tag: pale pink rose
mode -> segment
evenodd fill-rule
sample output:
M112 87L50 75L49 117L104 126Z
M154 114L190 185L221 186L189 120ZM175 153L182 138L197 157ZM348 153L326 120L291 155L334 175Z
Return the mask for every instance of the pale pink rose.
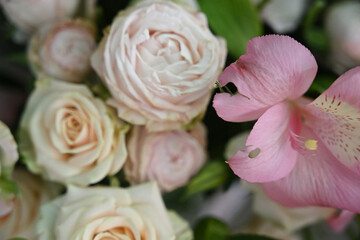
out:
M98 182L106 176L115 174L120 170L127 156L127 151L125 145L125 136L128 126L116 118L114 112L99 99L94 97L88 88L84 85L63 82L52 79L44 78L38 80L36 88L30 97L23 115L20 127L20 141L19 148L24 156L24 160L31 171L42 174L46 178L57 182L78 184L83 186Z
M18 237L22 237L28 240L36 240L36 225L40 212L40 206L58 194L60 189L57 185L43 182L40 178L31 174L24 169L16 169L12 175L18 186L21 194L17 196L13 195L11 199L5 200L0 199L0 239L6 239Z
M360 3L353 1L349 1L347 2L343 2L336 4L331 8L326 16L325 23L326 29L329 34L331 42L331 46L332 50L330 58L330 63L333 68L336 72L340 74L344 72L350 68L360 65Z
M28 58L33 69L36 75L43 73L47 75L64 81L77 82L82 80L91 70L90 63L90 57L96 47L96 43L95 39L96 31L95 27L89 22L78 19L76 20L68 20L55 24L47 25L39 29L39 31L32 38L28 51Z
M71 186L65 195L48 204L44 205L41 211L42 219L38 222L37 231L40 240L73 240L77 239L88 240L103 240L107 239L120 240L124 239L141 240L166 240L185 239L177 237L178 230L188 231L189 229L183 221L177 216L169 216L167 211L163 203L159 190L154 182L125 189L106 187L80 188ZM170 222L174 220L177 222Z
M199 124L192 129L193 134L183 130L179 130L155 132L148 132L145 127L137 126L133 127L128 142L129 155L126 163L124 167L125 173L128 179L133 185L151 180L156 180L159 186L162 191L171 191L186 184L194 174L196 174L203 165L206 157L204 144L202 145L205 141L206 137L203 125Z
M195 118L202 115L206 109L215 82L224 64L226 52L225 41L214 36L210 31L204 14L197 12L189 11L181 6L169 1L154 0L141 2L119 14L115 19L92 58L92 65L107 86L112 96L108 103L117 108L119 117L137 125L145 125L151 131L177 129L188 123Z
M11 172L19 156L18 157L17 145L8 127L1 121L0 122L0 176L5 177L11 175ZM0 188L0 192L1 194L1 190Z
M0 4L9 20L14 23L17 27L26 32L32 32L42 25L51 22L57 21L68 18L75 14L76 9L77 10L80 0L16 0L0 0Z

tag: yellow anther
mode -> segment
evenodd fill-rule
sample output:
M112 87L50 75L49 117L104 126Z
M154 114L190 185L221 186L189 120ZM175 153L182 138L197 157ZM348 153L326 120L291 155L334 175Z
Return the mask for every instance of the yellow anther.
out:
M305 142L305 147L310 150L316 150L317 148L317 140L311 139L307 139Z

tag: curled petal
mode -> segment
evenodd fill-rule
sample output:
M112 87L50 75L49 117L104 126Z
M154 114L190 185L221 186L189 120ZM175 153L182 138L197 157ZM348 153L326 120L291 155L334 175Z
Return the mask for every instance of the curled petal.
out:
M300 126L300 119L296 112L292 112L290 106L284 102L274 106L265 112L263 116L261 116L251 132L246 142L247 148L243 151L239 151L229 160L229 164L233 171L241 178L250 182L264 182L275 181L288 175L295 165L298 153L293 147L292 140L292 134L299 132Z
M348 210L355 212L360 212L360 207L359 203L360 195L360 179L357 175L342 164L334 157L321 140L317 144L317 149L312 151L307 151L300 154L295 167L291 173L286 177L277 181L263 184L264 189L269 197L278 202L289 207L310 206L325 206ZM304 126L302 135L309 139L319 139L310 129Z
M351 220L354 218L355 214L356 213L352 212L344 210L338 215L329 219L327 222L332 229L336 232L340 232L344 230Z
M225 93L215 96L214 103L214 107L220 117L227 121L239 122L246 121L255 120L270 107L286 99L296 99L302 96L310 86L314 78L317 71L317 64L312 54L302 45L290 37L274 35L269 35L255 38L248 43L246 54L241 56L237 61L226 68L219 78L219 83L223 86L230 82L235 84L240 94L231 97Z

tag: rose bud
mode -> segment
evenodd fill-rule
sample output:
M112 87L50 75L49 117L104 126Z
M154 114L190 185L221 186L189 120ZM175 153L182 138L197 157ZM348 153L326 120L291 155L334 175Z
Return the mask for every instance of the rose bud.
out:
M13 170L12 177L19 187L20 193L19 195L13 195L12 198L5 200L0 198L0 239L19 238L24 238L28 240L36 240L36 223L40 215L40 206L54 197L58 194L60 190L59 186L52 183L42 181L42 179L37 176L31 174L24 169L19 169Z
M47 25L46 27L42 27L32 38L28 52L28 57L35 74L44 73L50 76L61 80L73 82L81 81L91 70L90 63L90 57L96 47L95 36L95 27L89 22L78 19L76 20L69 20L53 25Z
M43 78L38 80L37 85L28 102L20 126L19 148L29 169L34 172L41 174L47 179L66 184L75 184L83 186L98 182L106 176L115 174L120 170L127 156L127 151L125 145L125 136L128 126L116 118L115 114L102 100L95 98L86 86Z
M137 126L133 128L128 141L128 145L129 153L127 161L124 167L125 173L129 181L133 184L154 180L158 182L159 188L163 191L171 191L186 184L194 174L198 172L205 162L206 157L204 144L206 140L206 132L203 125L197 124L190 133L183 130L178 130L155 132L150 132L146 131L145 127Z
M30 33L35 31L39 27L46 23L58 21L65 19L74 15L79 5L79 0L63 1L65 0L0 0L0 4L2 7L6 16L7 16L10 21L23 31Z
M209 101L211 93L217 78L224 64L226 53L225 41L214 36L209 29L205 15L201 13L187 10L188 9L169 1L143 1L120 13L115 19L92 58L92 65L107 86L112 96L108 103L117 109L119 117L135 125L146 125L148 130L154 131L178 129L189 123L195 118L202 115L205 111Z

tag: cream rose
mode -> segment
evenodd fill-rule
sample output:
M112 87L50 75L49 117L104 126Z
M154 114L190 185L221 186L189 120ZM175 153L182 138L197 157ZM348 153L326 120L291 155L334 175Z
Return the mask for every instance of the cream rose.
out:
M12 171L13 167L18 159L17 145L10 131L6 125L1 121L0 122L0 176L2 177L6 177L10 176ZM0 188L0 192L1 194L1 190Z
M52 79L44 78L38 80L37 85L28 102L20 126L20 139L19 148L24 156L24 160L31 171L42 174L46 178L57 182L78 184L83 186L98 182L107 175L113 175L120 170L127 156L127 151L125 145L125 137L128 127L114 116L113 112L99 99L94 97L86 86L58 81Z
M96 29L91 23L83 20L78 19L76 20L69 20L54 24L47 25L39 29L39 31L32 38L28 51L28 58L34 71L37 75L40 73L44 73L49 76L65 81L76 82L80 81L91 71L90 62L90 57L96 47L95 37Z
M163 191L171 191L186 184L193 175L196 174L203 165L206 157L204 144L206 137L205 129L203 125L197 124L190 133L183 130L177 130L157 132L148 132L145 127L135 126L130 134L128 142L129 155L124 167L125 174L129 181L133 184L154 180L158 182L159 188Z
M340 74L353 67L360 65L360 13L360 3L353 1L354 2L348 1L350 2L342 2L334 5L329 11L326 17L325 25L330 37L332 50L330 62L335 71Z
M295 30L298 26L306 10L307 6L309 2L308 0L271 0L265 4L262 8L260 12L262 20L268 24L276 33L282 33L291 32ZM252 0L253 3L257 4L261 3L261 0Z
M187 123L204 112L207 106L213 86L224 64L226 52L225 41L214 36L208 28L205 14L189 11L181 6L169 1L154 0L141 2L119 14L114 21L92 58L92 65L107 86L112 96L108 103L117 108L119 117L137 125L145 125L150 131L176 129Z
M17 27L26 32L32 32L42 25L50 22L57 21L67 18L75 14L76 9L77 10L80 0L38 0L0 0L0 3L4 11L4 12L11 22L13 22Z
M6 239L18 237L22 237L28 240L36 240L36 225L40 212L40 205L50 200L59 193L59 187L53 184L44 182L38 177L31 174L24 169L16 169L12 175L13 178L19 187L20 192L20 196L14 196L10 199L6 201L0 199L0 239Z
M135 240L175 240L176 234L173 225L178 229L183 229L184 223L177 221L172 223L164 205L158 189L155 183L149 183L126 189L106 187L80 188L74 187L70 187L66 195L46 205L42 209L42 219L38 222L37 231L39 236L39 240L73 240L77 239L88 240L103 240L107 239L118 240L130 239Z

